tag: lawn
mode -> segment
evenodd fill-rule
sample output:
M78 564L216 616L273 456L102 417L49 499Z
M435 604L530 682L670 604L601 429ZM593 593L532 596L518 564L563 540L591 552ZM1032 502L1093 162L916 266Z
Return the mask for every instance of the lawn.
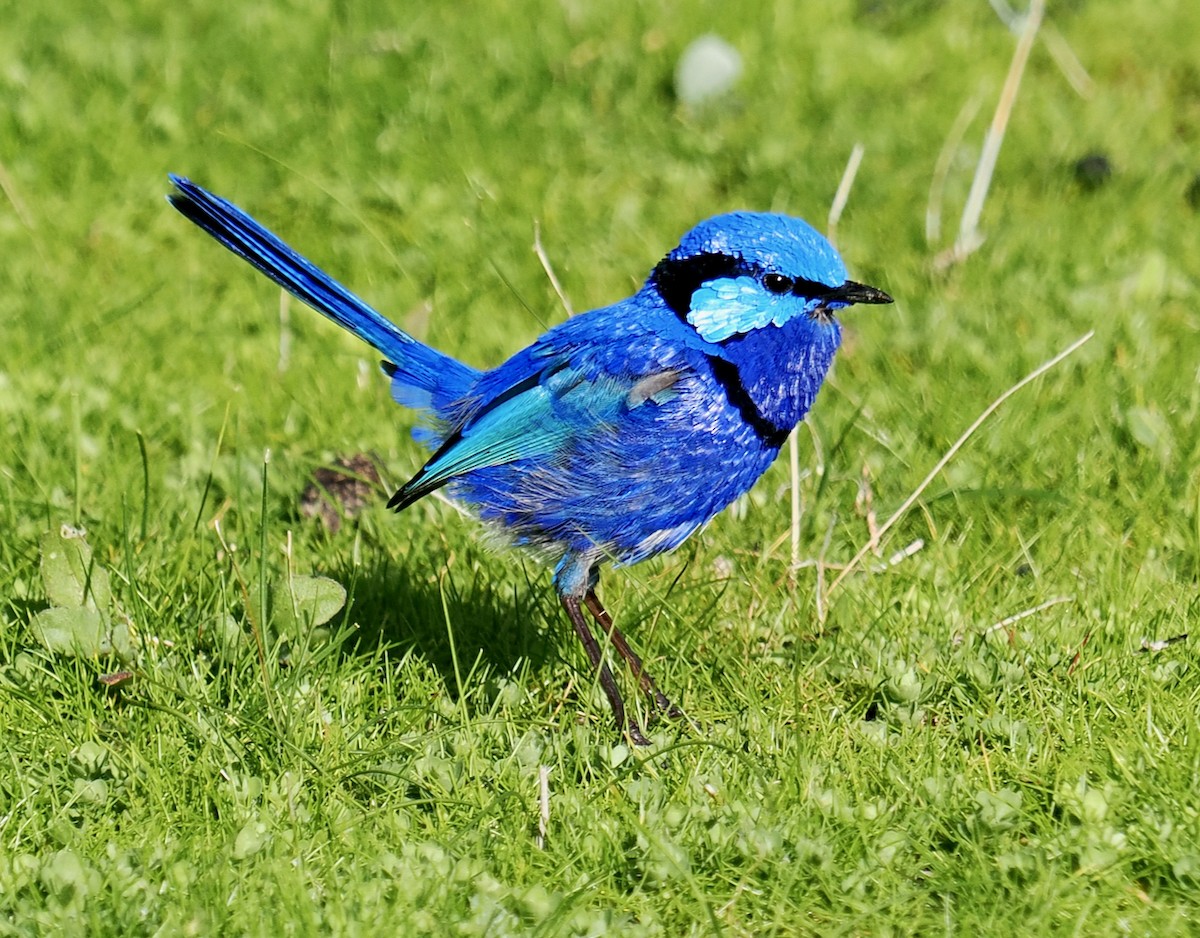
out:
M0 729L0 934L815 935L1195 934L1200 911L1200 119L1200 5L1079 0L1051 5L1023 73L970 256L946 262L1017 40L987 2L642 3L368 4L254 0L232 4L10 4L0 45ZM536 240L576 311L623 298L696 220L731 208L788 211L824 228L855 145L863 151L835 236L853 277L894 294L896 305L848 310L840 359L795 443L752 491L674 554L604 575L600 594L694 724L654 723L647 750L622 744L541 566L490 541L448 502L428 498L397 517L383 503L423 460L370 350L280 292L166 206L167 172L182 173L240 204L417 336L478 367L498 363L567 313L534 248ZM301 509L313 472L353 453L375 454L382 476L363 511L332 532ZM671 86L679 55L704 32L719 33L740 52L744 72L728 95L685 108ZM981 412L1025 376L1091 331L1091 340L1002 403L924 488L920 484ZM913 504L844 578L841 569L915 492Z

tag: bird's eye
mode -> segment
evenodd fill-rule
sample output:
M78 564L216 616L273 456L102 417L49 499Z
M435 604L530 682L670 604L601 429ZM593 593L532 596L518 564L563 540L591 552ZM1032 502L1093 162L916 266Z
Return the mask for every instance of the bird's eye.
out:
M763 278L763 284L769 292L778 295L783 295L791 292L795 283L791 278L775 273L768 273Z

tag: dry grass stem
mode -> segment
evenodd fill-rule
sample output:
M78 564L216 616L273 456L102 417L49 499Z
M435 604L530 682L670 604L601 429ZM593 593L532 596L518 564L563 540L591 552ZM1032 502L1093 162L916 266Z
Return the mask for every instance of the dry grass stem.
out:
M0 189L11 204L15 213L25 228L32 232L36 227L34 220L27 207L16 190L15 184L4 163L0 161Z
M982 244L983 237L977 228L1005 132L1016 98L1025 67L1044 12L1044 0L1032 0L993 119L988 131L964 209L958 236L949 263L962 261Z
M864 462L855 503L856 510L864 517L867 526L869 539L868 543L876 556L882 556L878 541L879 533L876 513L874 507L869 465Z
M851 190L865 151L864 146L860 143L856 143L852 150L830 208L827 226L827 238L836 248L837 240L837 227L841 216L848 201Z
M900 507L879 529L878 538L882 538L908 511L917 501L924 491L986 420L1010 398L1023 388L1056 366L1076 351L1094 336L1094 330L1090 330L1059 353L1039 366L996 398L964 432L946 452ZM829 587L831 594L857 566L872 549L872 542L868 541L855 555ZM818 604L819 619L823 621L820 604Z
M538 774L538 786L539 796L538 801L539 809L537 843L538 849L544 849L550 815L550 793L549 784L550 766L540 766Z
M815 598L817 607L818 621L824 622L827 608L826 602L827 592L825 588L825 575L826 565L825 561L831 542L834 529L836 525L837 517L835 513L831 518L821 550L818 556L816 565L817 573L817 579L815 591ZM842 578L840 574L834 585Z
M564 291L542 244L540 236L540 224L535 220L534 225L534 234L533 249L568 317L575 316L572 304Z
M789 436L789 462L791 510L790 536L791 540L791 564L789 572L790 587L795 588L795 574L800 558L802 504L800 488L800 466L797 434L794 430Z
M1074 601L1075 596L1060 596L1048 600L1036 606L1011 615L993 624L985 630L985 634L1002 630L1026 618L1030 617L1054 606Z
M983 95L978 92L964 103L952 124L937 158L931 181L926 211L926 239L928 244L935 245L941 238L941 217L946 183L955 155L961 144L968 128L974 120L983 104Z
M1091 98L1094 92L1094 82L1062 34L1051 24L1043 24L1041 31L1042 42L1049 54L1074 90L1082 97ZM1025 24L1025 14L1019 14L1003 0L990 0L991 5L998 16L1014 34L1020 34Z

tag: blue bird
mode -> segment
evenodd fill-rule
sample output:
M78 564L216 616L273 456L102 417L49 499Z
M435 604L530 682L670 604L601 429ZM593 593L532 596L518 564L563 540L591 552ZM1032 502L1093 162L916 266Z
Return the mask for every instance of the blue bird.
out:
M429 426L420 432L434 453L387 504L398 511L443 486L487 523L553 563L553 585L611 705L618 727L634 744L648 744L638 723L627 715L620 691L582 609L586 605L658 715L683 716L656 684L600 602L596 592L600 564L628 565L674 548L755 483L812 404L841 340L835 312L850 305L891 303L886 292L850 280L838 252L806 222L785 215L743 212L719 215L698 224L657 264L638 293L613 305L568 319L491 371L478 371L412 338L231 203L174 174L173 207L290 293L379 350L395 401L420 412Z

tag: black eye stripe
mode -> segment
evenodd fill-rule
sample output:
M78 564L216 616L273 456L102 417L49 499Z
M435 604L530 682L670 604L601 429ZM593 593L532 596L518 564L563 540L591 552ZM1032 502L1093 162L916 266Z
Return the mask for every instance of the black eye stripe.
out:
M735 277L754 273L741 258L730 255L711 253L701 253L688 257L676 259L666 257L655 267L650 279L670 308L683 319L689 313L692 296L703 283L725 277Z
M752 276L760 279L765 289L776 295L792 294L799 297L811 299L823 299L835 293L838 288L823 283L802 278L792 278L776 272L762 273L761 269L736 256L714 253L701 253L687 257L675 259L667 257L660 261L651 274L650 280L671 309L683 319L689 313L692 295L704 283L724 277Z

